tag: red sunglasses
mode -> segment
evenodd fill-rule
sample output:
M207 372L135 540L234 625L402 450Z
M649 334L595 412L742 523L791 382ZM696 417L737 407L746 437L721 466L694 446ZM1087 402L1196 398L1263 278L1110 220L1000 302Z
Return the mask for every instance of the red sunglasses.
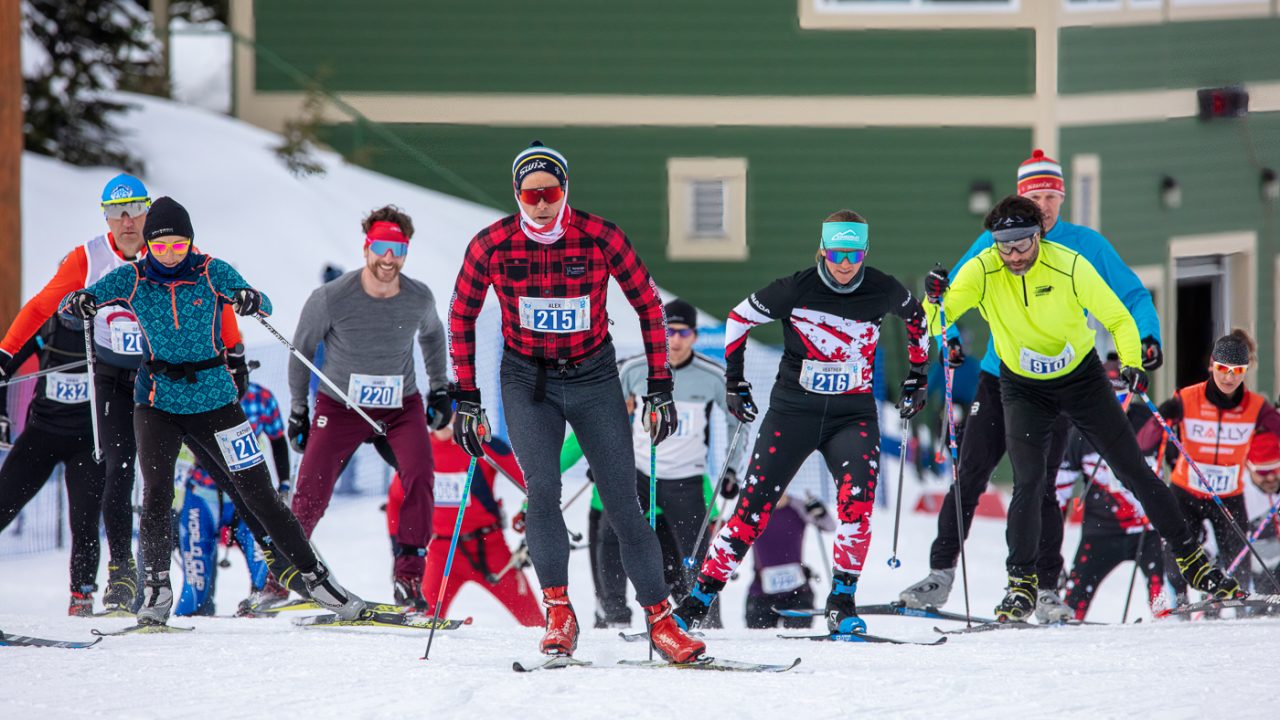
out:
M518 196L521 202L528 205L536 205L543 201L549 204L557 202L564 197L564 190L562 186L557 185L552 187L529 189L522 189L518 191Z

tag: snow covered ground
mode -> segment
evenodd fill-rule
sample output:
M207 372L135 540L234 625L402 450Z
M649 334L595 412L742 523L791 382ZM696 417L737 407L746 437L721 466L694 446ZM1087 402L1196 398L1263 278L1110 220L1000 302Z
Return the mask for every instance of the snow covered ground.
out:
M739 660L777 662L803 657L802 665L786 675L751 675L617 669L575 669L522 676L511 672L512 660L535 658L539 631L519 627L496 603L474 585L461 592L450 615L475 617L474 625L437 635L431 661L422 662L426 633L392 629L323 630L295 628L285 619L175 619L173 623L197 627L191 634L108 638L90 651L0 648L0 692L8 718L279 717L286 713L312 718L487 718L506 717L615 718L730 717L739 718L950 717L1274 717L1274 651L1280 641L1280 620L1183 623L1153 620L1134 593L1139 625L1055 629L952 637L941 647L902 647L784 641L769 631L746 630L741 619L749 571L723 594L726 629L707 633L711 653ZM125 620L67 618L66 553L52 552L0 561L0 627L8 632L66 639L89 639L89 629L125 626ZM389 596L390 559L377 497L338 500L316 532L316 542L347 586L371 599ZM924 575L934 518L905 511L900 550L903 568L889 570L893 515L882 508L875 518L875 534L858 598L863 604L891 601L902 587ZM974 611L986 615L1002 595L1003 522L979 519L968 545ZM586 630L577 654L607 667L620 658L645 658L644 644L622 643L612 631ZM1091 620L1118 622L1130 565L1124 564L1102 586ZM867 617L870 632L917 640L933 640L935 620ZM594 604L585 552L573 553L570 591L581 619L588 623ZM233 553L232 567L221 571L216 602L228 614L248 589L242 564ZM585 532L587 506L579 503L567 512L570 527ZM807 564L820 569L816 543L809 537ZM947 609L964 611L958 585ZM1073 550L1079 531L1071 527L1065 547Z

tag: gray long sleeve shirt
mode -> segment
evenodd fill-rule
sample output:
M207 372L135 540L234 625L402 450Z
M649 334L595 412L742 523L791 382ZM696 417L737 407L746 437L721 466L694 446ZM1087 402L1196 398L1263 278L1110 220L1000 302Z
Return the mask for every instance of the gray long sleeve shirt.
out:
M292 343L307 358L314 359L319 342L325 343L323 372L356 403L367 408L398 407L400 398L417 392L412 344L416 333L433 390L447 385L446 363L447 351L445 329L437 313L434 295L425 283L400 275L400 293L390 298L373 298L364 291L360 278L362 272L356 269L316 289L305 303ZM295 357L291 357L288 371L292 411L307 411L310 371ZM341 402L332 390L321 382L319 391Z
M694 353L684 365L671 367L675 386L673 397L679 423L676 434L666 440L658 448L656 473L659 479L680 479L707 473L712 405L719 406L724 411L728 444L739 424L727 411L724 374L724 367L708 357ZM647 392L647 367L645 355L622 360L619 364L620 383L625 396L643 397ZM649 436L642 426L642 412L633 412L633 441L637 470L649 474ZM749 444L749 437L746 442L741 441L727 460L728 466L738 472Z

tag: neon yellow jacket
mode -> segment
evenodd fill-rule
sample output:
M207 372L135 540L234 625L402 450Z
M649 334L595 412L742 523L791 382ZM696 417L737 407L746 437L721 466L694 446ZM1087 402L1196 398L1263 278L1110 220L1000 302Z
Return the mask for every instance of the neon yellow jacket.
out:
M995 245L978 254L959 269L943 299L942 308L950 325L975 306L988 322L999 360L1015 374L1032 379L1048 380L1069 374L1094 349L1095 331L1088 326L1084 312L1092 313L1113 335L1122 365L1141 368L1141 343L1135 320L1088 260L1060 244L1041 240L1038 261L1021 278L1006 270ZM925 303L931 334L941 334L937 304Z

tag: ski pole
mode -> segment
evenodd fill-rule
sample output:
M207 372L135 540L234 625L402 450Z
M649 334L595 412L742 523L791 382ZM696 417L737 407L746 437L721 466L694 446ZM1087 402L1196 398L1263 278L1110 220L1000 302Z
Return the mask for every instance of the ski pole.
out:
M1270 507L1267 513L1260 521L1258 526L1250 535L1250 541L1251 543L1257 540L1265 530L1270 523L1277 517L1277 512L1280 511L1280 499L1276 499ZM1248 552L1248 548L1243 547L1226 571L1229 573L1233 572L1242 561Z
M53 373L60 372L81 367L88 364L87 359L43 369L35 372L14 376L7 380L0 383L0 387L3 387L39 378Z
M565 502L561 509L562 513L566 511L570 506L574 504L577 499L582 496L585 492L592 484L590 481L583 484L583 485L569 500Z
M83 324L88 380L87 384L90 406L91 427L94 447L92 456L95 463L101 463L103 459L100 436L96 398L94 352L92 340L92 321L84 318Z
M704 536L710 524L721 488L723 484L729 468L729 459L733 456L739 439L746 424L740 422L736 430L727 450L724 464L721 469L716 485L713 489L713 495L708 505L701 527L691 548L691 555L684 559L684 564L687 569L692 569L696 562L695 558Z
M960 551L961 570L965 604L966 627L972 627L969 592L967 580L967 562L965 550L964 528L960 486L958 476L958 456L955 424L952 414L954 369L944 363L945 395L944 413L949 436L949 447L952 463L953 485L958 538ZM942 339L946 337L948 327L942 303L937 302Z
M897 555L905 469L906 459L906 441L909 434L910 418L903 418L900 448L900 460L893 540L893 547L891 557L888 561L889 568L897 569L902 565Z
M1128 588L1121 624L1126 624L1131 601L1132 594L1136 581L1136 577L1141 561L1143 554L1143 550L1147 528L1145 524L1139 536L1138 548L1134 559L1134 563Z
M1210 495L1219 510L1236 533L1245 543L1245 549L1251 553L1258 562L1263 572L1271 582L1273 587L1280 587L1280 582L1278 582L1257 551L1249 537L1238 526L1234 517L1216 492L1212 490L1210 485L1197 463L1193 460L1146 393L1142 393L1142 398L1164 431L1169 440L1181 454L1188 466L1194 471L1202 486Z
M266 329L314 374L332 390L344 403L347 407L353 410L373 428L377 434L385 436L386 432L385 422L373 420L360 406L353 403L344 391L343 391L305 356L299 350L260 315L255 315L254 318Z
M423 660L429 659L429 654L436 628L439 623L441 606L448 583L466 508L468 503L470 489L477 465L474 455L470 462L460 501L458 512L442 578L433 613L433 622L429 632L429 638ZM479 429L479 435L483 438L486 430L482 425Z
M649 506L648 511L651 530L656 530L656 444L651 435L650 452L649 498ZM646 623L649 637L649 661L653 662L654 646L652 636L652 623ZM658 414L655 409L650 415L650 427L656 430L658 426Z

